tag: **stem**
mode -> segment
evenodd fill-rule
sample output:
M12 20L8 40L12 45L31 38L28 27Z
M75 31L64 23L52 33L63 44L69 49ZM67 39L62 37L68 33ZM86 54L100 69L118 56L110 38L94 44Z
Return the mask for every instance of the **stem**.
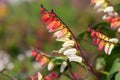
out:
M68 26L56 15L57 14L53 12L60 21L64 24L71 34L73 38L76 43L76 48L77 48L79 52L79 57L81 55L84 60L84 63L87 67L90 72L94 75L96 80L98 80L98 79L93 69L89 64L85 56L84 55L84 54L78 43L76 38ZM80 53L81 53L81 54L80 55Z
M103 70L99 71L97 71L107 76L109 73L105 71L101 71Z

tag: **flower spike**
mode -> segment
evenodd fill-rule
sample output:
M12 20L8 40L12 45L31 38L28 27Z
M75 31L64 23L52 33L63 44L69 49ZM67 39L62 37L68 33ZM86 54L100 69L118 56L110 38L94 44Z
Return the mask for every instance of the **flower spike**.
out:
M112 50L117 43L118 45L119 40L116 38L110 38L103 33L94 29L93 29L89 27L89 30L88 30L90 33L90 35L93 39L93 44L98 45L98 50L102 50L104 48L105 53L109 55L110 55Z

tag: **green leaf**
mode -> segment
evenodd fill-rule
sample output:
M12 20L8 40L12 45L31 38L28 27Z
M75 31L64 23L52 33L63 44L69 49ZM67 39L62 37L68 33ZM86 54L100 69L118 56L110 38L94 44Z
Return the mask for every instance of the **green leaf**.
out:
M115 78L116 73L117 75L119 68L120 70L120 58L117 58L114 62L109 74L107 77L107 80L114 80Z
M118 73L116 72L109 74L109 77L108 75L107 80L115 80L115 75Z
M120 80L120 72L116 74L115 79L116 80Z

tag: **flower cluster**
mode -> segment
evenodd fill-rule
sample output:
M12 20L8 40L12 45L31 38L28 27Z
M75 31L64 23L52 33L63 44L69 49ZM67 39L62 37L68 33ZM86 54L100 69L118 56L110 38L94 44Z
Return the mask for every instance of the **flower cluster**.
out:
M58 17L57 16L54 12L53 10L49 11L48 11L42 6L41 5L41 10L40 14L44 14L43 15L41 19L41 22L42 20L43 24L47 25L46 29L50 32L53 32L53 37L56 37L56 41L59 41L64 42L61 49L57 52L66 56L70 62L73 61L81 63L82 62L82 58L81 57L76 55L77 53L77 49L75 48L76 42L73 40L72 35L72 34L66 25L62 22L60 18Z
M90 32L90 35L93 39L93 44L97 44L98 46L98 50L102 50L104 48L105 53L109 55L110 55L113 48L114 48L115 44L116 44L120 41L116 38L110 38L101 32L96 30L89 27L88 31Z
M105 0L91 0L91 3L96 5L95 6L94 8L97 9L97 12L104 12L105 14L103 17L103 19L107 21L109 24L110 22L110 27L114 29L116 29L117 27L119 33L120 31L120 18L118 14L115 10L113 6L112 6Z

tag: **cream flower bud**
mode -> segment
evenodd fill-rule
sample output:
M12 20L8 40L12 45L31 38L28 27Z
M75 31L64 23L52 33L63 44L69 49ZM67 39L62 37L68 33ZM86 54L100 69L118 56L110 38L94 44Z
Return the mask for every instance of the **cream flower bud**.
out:
M105 15L101 18L104 20L106 20L107 16L108 15Z
M62 45L63 47L74 46L75 42L72 40L68 40L70 41L67 41Z
M118 28L118 32L120 33L120 28Z
M64 38L57 38L56 41L58 41L65 42L70 40L70 39L66 37Z
M100 7L101 5L102 7L103 2L102 1L98 1L95 5L94 7L95 9Z
M115 45L113 44L111 44L109 48L108 55L110 55L112 50L113 49Z
M48 64L48 71L51 71L55 66L55 65L51 60Z
M61 64L60 71L61 73L64 72L64 71L67 66L68 65L66 61L65 61Z
M113 6L109 6L105 8L104 10L105 14L107 12L110 13L108 12L113 12L114 10Z
M109 40L109 41L114 43L118 43L119 40L116 38L112 38L110 39Z
M67 56L70 55L74 55L78 52L77 51L75 48L71 48L71 49L66 50L63 54Z
M41 73L38 72L37 74L38 76L38 80L42 80L43 77L42 77Z
M82 58L80 56L74 55L72 56L66 56L68 57L70 62L72 61L80 63L82 62Z
M67 46L69 47L64 47L59 50L58 53L64 53L64 51L71 48L72 47Z
M115 14L113 15L118 16L118 13L116 12L113 13Z

